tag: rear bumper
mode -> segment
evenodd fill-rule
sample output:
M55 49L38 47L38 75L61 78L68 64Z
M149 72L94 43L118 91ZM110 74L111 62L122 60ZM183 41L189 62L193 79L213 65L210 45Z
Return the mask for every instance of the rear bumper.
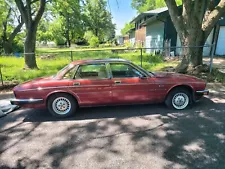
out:
M10 100L11 104L14 105L20 105L35 104L39 104L44 103L44 100L42 99L14 99Z

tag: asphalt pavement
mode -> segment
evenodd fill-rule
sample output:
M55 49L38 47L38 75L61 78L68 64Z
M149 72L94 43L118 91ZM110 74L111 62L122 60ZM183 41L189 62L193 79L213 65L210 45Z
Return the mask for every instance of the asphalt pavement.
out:
M74 117L63 119L57 119L53 117L44 109L20 109L0 119L0 169L7 169L57 168L74 169L173 169L184 168L221 169L225 169L225 92L214 90L209 96L204 98L190 109L183 111L179 111L169 110L164 104L150 105L138 105L109 107L87 108L80 109Z

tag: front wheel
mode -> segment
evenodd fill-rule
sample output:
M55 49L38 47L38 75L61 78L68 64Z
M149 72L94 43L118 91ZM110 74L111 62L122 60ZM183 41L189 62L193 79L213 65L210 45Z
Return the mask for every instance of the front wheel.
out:
M192 99L191 94L188 90L180 88L178 88L173 90L172 90L168 95L165 101L166 105L170 108L172 108L178 110L182 110L186 108L192 104Z
M66 117L70 116L75 112L77 108L77 104L75 99L71 96L66 94L58 93L60 94L55 94L51 96L50 97L47 103L47 106L49 111L53 116L58 117Z

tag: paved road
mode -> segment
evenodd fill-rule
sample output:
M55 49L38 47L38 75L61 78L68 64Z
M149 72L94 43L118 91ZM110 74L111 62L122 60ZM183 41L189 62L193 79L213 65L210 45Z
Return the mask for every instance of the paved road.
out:
M60 120L51 117L46 110L18 110L5 117L0 119L0 168L8 169L35 168L98 169L129 169L169 169L186 168L225 169L225 94L216 92L208 98L205 98L191 109L182 112L169 110L163 105L139 105L80 109L76 116L68 119Z

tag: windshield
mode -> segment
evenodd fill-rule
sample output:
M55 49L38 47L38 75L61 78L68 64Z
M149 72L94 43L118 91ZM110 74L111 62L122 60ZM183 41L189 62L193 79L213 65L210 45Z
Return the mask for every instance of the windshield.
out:
M70 64L66 66L59 71L54 77L54 78L58 77L62 77L64 74L75 66L74 64Z
M132 63L134 66L138 67L138 69L139 69L143 72L149 75L150 76L154 76L154 73L150 72L147 71L140 66L136 65L135 65Z

